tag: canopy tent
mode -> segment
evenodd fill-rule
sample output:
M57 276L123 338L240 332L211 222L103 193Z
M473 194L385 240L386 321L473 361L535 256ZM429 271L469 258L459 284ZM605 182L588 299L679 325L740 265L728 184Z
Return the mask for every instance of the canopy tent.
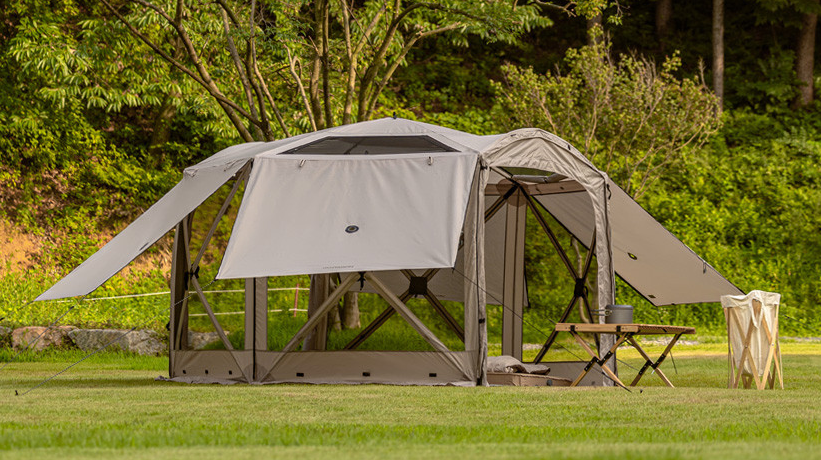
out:
M352 382L471 385L484 382L487 350L485 303L504 305L503 352L521 358L522 310L527 301L524 268L525 219L529 210L551 238L576 283L575 295L564 315L580 300L589 308L584 282L595 257L599 309L614 302L616 273L654 305L708 302L742 292L664 228L569 143L540 129L524 129L501 135L479 136L405 119L388 118L333 128L268 143L247 143L231 147L185 170L182 181L114 239L37 299L44 300L89 294L170 230L176 227L172 266L170 378L204 378L262 382ZM201 246L205 248L241 183L245 184L242 200L217 278L246 280L245 348L235 351L222 332L196 277L204 248L194 255L189 248L192 214L212 193L233 179L234 187ZM267 350L267 276L340 273L334 292L319 294L317 311L282 350ZM303 340L346 291L361 288L378 294L391 305L342 351L295 351ZM363 351L354 349L393 314L398 314L425 339L434 352ZM225 343L226 350L190 350L187 343L187 291L195 290ZM464 351L450 351L404 303L412 296L423 296L464 342ZM547 212L590 249L580 276L560 247L542 212ZM441 299L464 303L464 321L455 320L441 304ZM540 171L539 175L515 175L516 168Z

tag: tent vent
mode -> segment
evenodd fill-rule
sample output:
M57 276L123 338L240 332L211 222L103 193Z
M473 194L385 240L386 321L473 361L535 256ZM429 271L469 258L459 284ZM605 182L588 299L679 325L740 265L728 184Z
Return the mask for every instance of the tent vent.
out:
M437 373L429 373L429 377L433 378L437 377Z
M184 368L182 371L183 374L186 374L186 370Z
M209 371L207 369L203 372L207 375L208 375Z
M370 377L370 372L362 372L362 376L365 377Z
M291 149L281 153L281 155L295 154L320 155L374 155L420 153L453 152L457 150L427 135L403 135L399 136L328 136Z
M351 234L357 232L359 229L360 228L356 225L350 225L345 228L345 232Z
M637 256L636 255L632 253L628 253L629 258L633 260L637 260Z
M304 373L300 372L297 372L296 375L298 377L304 377Z
M234 374L232 372L232 370L228 370L228 374L230 375Z

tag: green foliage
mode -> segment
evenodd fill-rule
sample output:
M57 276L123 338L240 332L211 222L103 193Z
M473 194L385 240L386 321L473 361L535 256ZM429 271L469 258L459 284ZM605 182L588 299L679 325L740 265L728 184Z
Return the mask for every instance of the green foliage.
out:
M563 74L558 71L542 75L510 65L504 67L505 80L494 85L500 97L500 119L507 120L506 129L527 126L541 127L568 140L601 169L608 173L625 191L639 198L658 178L666 167L678 160L690 149L700 145L719 127L717 100L699 79L678 79L675 74L682 64L675 54L664 61L659 69L652 61L636 56L620 56L616 62L611 55L609 41L603 40L588 46L567 51L565 62L568 70Z
M797 334L816 333L821 327L821 316L814 306L821 302L821 283L816 275L821 269L821 238L818 231L821 226L821 177L816 166L821 159L821 145L818 120L812 115L782 113L778 119L744 110L726 114L724 129L703 150L696 152L684 162L676 173L665 176L660 182L658 191L648 195L643 203L654 216L743 290L764 289L782 293L782 330Z
M757 59L753 65L737 63L733 63L728 70L728 86L733 88L735 95L733 99L734 104L753 108L757 110L773 111L786 106L793 101L798 93L798 82L794 68L795 55L793 51L774 47L766 57Z

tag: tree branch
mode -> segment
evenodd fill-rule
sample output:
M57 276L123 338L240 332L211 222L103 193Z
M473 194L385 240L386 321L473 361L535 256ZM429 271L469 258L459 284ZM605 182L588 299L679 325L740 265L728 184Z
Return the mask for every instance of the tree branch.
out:
M207 80L196 73L184 65L164 51L150 39L139 31L106 0L101 0L104 6L121 22L126 26L133 35L142 41L165 60L191 78L207 90L211 96L215 98L228 116L243 139L250 142L253 138L237 115L234 111L238 112L247 119L251 119L248 113L232 101L226 98L219 90L210 78ZM162 9L141 0L136 0L140 3L160 13L179 33L180 27L174 23ZM187 34L179 37L186 43Z
M222 9L223 26L227 42L227 46L236 70L241 82L251 114L256 119L258 116L254 101L250 82L245 68L242 63L235 44L230 27L229 16L225 9ZM263 134L257 125L254 125L256 129L258 137L262 138Z
M407 42L400 53L388 69L372 94L370 100L366 114L365 119L369 119L372 115L379 96L384 89L390 79L409 51L418 40L461 27L462 23L456 23L425 32L418 32Z
M307 95L303 84L299 75L296 70L296 65L299 59L293 56L290 50L286 45L286 50L289 63L289 67L290 73L297 86L307 112L310 123L313 130L316 131L317 127L316 121L311 107L311 103Z

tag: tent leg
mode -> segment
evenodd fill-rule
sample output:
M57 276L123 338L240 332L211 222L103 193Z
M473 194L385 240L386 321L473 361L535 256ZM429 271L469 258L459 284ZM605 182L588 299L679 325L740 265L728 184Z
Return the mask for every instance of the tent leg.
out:
M257 363L256 359L258 351L267 351L267 332L268 328L267 301L267 290L268 278L248 278L245 283L245 326L244 349L252 351L252 365L251 378L256 381L258 374Z
M193 217L193 212L182 220L176 227L172 251L172 261L170 287L171 292L170 299L169 344L169 378L176 378L175 367L177 351L188 348L188 325L187 302L189 255L190 228Z
M502 339L502 355L508 355L520 360L522 359L523 307L525 302L524 293L524 253L527 205L521 186L508 200L506 220L505 243L504 271Z

